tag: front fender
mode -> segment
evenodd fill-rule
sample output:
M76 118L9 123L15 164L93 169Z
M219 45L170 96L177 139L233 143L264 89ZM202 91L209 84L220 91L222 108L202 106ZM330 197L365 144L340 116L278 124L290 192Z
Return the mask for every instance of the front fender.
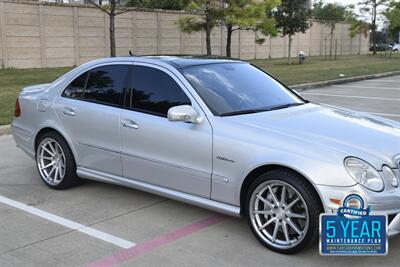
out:
M277 165L291 169L303 175L314 187L318 193L317 185L347 187L354 186L356 183L348 174L343 164L343 160L346 156L341 153L330 151L326 148L313 147L312 149L298 151L293 147L273 146L261 146L256 143L238 142L233 139L227 140L225 137L223 144L215 141L215 153L213 161L212 191L211 198L215 200L234 205L239 206L242 186L245 180L252 171L262 166ZM217 156L225 156L221 159L227 158L233 161L222 160Z

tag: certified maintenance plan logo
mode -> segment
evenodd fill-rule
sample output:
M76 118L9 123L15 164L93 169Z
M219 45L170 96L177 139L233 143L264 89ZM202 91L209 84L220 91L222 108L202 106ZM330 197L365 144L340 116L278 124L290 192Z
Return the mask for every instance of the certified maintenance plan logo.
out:
M320 214L320 255L386 255L388 250L387 235L387 217L384 215L369 215L370 210L365 199L358 193L349 193L344 199L341 206L338 210L337 214Z

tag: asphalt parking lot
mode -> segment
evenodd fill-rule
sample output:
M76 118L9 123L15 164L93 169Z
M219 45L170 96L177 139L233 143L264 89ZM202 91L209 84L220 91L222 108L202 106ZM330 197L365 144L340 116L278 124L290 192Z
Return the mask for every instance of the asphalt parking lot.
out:
M298 255L285 256L270 251L261 246L252 235L244 219L230 218L202 209L131 189L89 181L78 187L64 191L49 190L41 181L35 167L35 163L16 147L11 136L2 136L0 140L0 266L189 266L395 266L399 266L400 261L399 246L400 237L396 237L390 240L390 251L387 257L319 257L318 245ZM400 121L400 76L307 90L302 93L304 97L315 102L325 103L372 113Z
M347 108L359 111L367 112L394 120L400 121L400 76L393 76L384 78L350 83L308 90L301 93L305 98L315 102L328 104Z

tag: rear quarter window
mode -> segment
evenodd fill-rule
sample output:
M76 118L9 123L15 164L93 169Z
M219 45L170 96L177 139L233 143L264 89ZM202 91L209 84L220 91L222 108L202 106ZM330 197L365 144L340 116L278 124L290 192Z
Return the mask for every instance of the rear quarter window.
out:
M62 96L72 98L76 98L80 99L83 98L84 90L86 83L88 75L88 72L85 72L70 83L63 92L62 95Z

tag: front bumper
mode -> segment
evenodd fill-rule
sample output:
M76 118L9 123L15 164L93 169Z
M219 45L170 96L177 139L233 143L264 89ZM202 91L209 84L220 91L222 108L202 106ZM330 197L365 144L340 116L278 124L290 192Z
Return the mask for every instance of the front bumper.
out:
M400 188L387 188L382 192L372 192L357 184L357 185L346 187L325 186L319 185L317 187L326 213L336 213L340 205L337 204L331 201L332 198L342 200L350 193L360 193L365 197L369 207L370 207L370 215L388 215L388 236L391 237L400 234Z

